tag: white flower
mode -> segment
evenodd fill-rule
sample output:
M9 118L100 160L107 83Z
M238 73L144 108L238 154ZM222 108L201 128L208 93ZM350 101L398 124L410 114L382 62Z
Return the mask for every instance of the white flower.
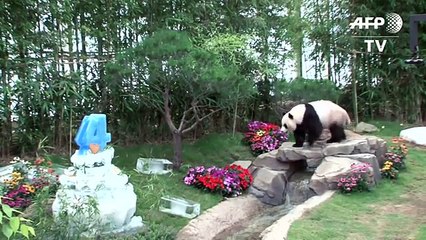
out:
M26 165L29 165L31 163L29 161L23 160L21 162Z

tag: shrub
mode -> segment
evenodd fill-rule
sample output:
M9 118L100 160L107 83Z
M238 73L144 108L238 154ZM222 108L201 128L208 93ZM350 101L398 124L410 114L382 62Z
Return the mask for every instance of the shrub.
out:
M28 239L29 239L30 235L35 236L34 228L25 223L30 221L24 218L16 216L14 215L21 214L23 213L13 208L8 205L1 203L0 216L0 224L2 231L0 235L2 235L8 239L9 239L13 236L16 236L16 233L18 233Z

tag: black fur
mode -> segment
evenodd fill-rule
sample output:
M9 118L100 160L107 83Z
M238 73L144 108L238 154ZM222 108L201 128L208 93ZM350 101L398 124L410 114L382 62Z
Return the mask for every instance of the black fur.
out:
M343 127L336 124L332 124L330 127L331 138L326 142L328 143L339 142L346 139L346 134L345 136L344 128Z
M320 119L312 105L308 104L305 104L306 109L301 124L298 124L294 132L295 139L296 143L292 146L295 147L302 147L307 133L308 142L311 147L315 141L318 140L322 133L323 129ZM289 114L289 116L291 119L294 117Z

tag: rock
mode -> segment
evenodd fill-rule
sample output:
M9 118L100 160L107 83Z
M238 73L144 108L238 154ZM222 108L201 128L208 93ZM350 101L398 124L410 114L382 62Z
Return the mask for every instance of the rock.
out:
M277 158L271 157L274 155L266 153L265 154L259 155L253 163L253 166L262 168L265 167L272 170L281 171L286 171L290 175L295 171L299 169L301 169L305 167L305 162L303 161L286 161L278 160L277 162ZM278 154L274 154L275 156Z
M234 225L252 217L262 211L266 207L255 196L249 195L231 198L222 202L206 211L201 215L196 218L191 220L186 226L179 231L176 237L177 240L211 240L220 233L230 228Z
M259 198L263 202L270 205L277 205L281 204L285 202L285 196L287 179L296 171L305 169L306 165L306 161L280 162L275 159L265 158L257 158L251 168L254 179L253 183L249 190L249 192Z
M230 165L235 164L233 165L238 165L246 169L250 169L249 168L252 164L252 162L247 160L246 161L242 160L237 160L239 161L235 161Z
M250 192L258 196L260 201L267 204L274 205L279 205L284 203L285 201L286 186L288 177L287 172L283 171L278 171L272 170L265 168L259 168L253 175L254 179L253 183L251 187L258 191L251 190ZM257 191L265 193L261 196Z
M307 168L312 169L318 167L321 163L323 159L324 158L310 158L312 159L308 159L306 160L307 166Z
M353 140L364 139L365 137L359 134L349 130L345 129L344 131L346 136L346 139L349 140Z
M323 154L326 156L332 156L341 154L345 154L366 153L370 153L370 146L368 145L368 141L365 139L360 139L358 140L346 140L339 143L331 143L326 146L323 150Z
M368 163L371 164L372 167L374 172L374 179L376 183L380 181L381 179L381 174L379 164L377 159L375 155L373 154L369 154L365 153L363 154L343 155L339 155L336 157L348 158L356 160L364 163Z
M252 186L250 186L249 189L249 193L253 194L255 196L260 199L261 199L265 196L265 192L263 192L259 190L258 190Z
M355 132L360 133L369 133L378 131L378 128L375 126L374 125L363 122L362 122L358 123L358 124L355 129Z
M309 185L312 190L318 195L322 194L328 190L333 190L337 189L337 183L340 178L345 176L350 173L351 169L351 164L355 163L356 164L361 162L348 158L328 156L323 161L320 166L316 169L312 177ZM371 173L373 173L373 169L371 167Z
M311 147L307 146L301 147L293 147L291 146L293 143L289 144L283 144L278 150L278 156L281 156L277 160L286 162L291 161L305 160L312 159L322 159L324 156L322 149L323 148L317 147Z
M385 161L385 154L387 151L387 146L385 141L381 139L381 141L378 141L378 146L376 150L375 151L375 155L378 161L379 165L379 166L383 166L383 165Z
M371 150L377 150L379 146L379 138L375 136L364 136L364 137L367 141L369 145Z
M248 169L250 173L250 174L254 175L254 174L259 168L255 166L252 164Z
M387 152L386 141L378 137L374 136L364 136L364 137L368 142L369 147L370 145L370 153L375 155L377 159L379 167L380 166L382 166L384 162L384 154Z
M259 167L267 167L273 170L286 170L290 169L290 164L285 162L279 161L276 159L280 159L278 155L278 149L267 153L262 154L257 157L253 163L254 166Z
M403 130L400 133L400 137L409 142L411 142L415 144L426 146L426 126L424 127L415 127Z

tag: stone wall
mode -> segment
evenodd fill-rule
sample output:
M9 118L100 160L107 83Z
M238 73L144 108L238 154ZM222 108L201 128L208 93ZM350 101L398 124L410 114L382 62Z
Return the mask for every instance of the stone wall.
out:
M366 162L372 165L370 169L371 180L371 184L377 183L381 179L380 170L384 160L383 157L387 150L386 143L384 140L374 136L365 136L359 135L350 131L346 131L347 139L339 143L333 143L327 144L323 141L318 143L311 147L306 145L301 148L296 148L292 147L293 143L289 142L285 143L278 149L258 156L249 169L252 173L254 178L253 184L248 191L264 203L272 205L279 205L285 203L287 193L291 187L291 180L294 173L300 171L307 171L312 173L308 186L315 194L320 195L328 190L333 190L337 188L338 179L349 173L351 164L353 163Z

